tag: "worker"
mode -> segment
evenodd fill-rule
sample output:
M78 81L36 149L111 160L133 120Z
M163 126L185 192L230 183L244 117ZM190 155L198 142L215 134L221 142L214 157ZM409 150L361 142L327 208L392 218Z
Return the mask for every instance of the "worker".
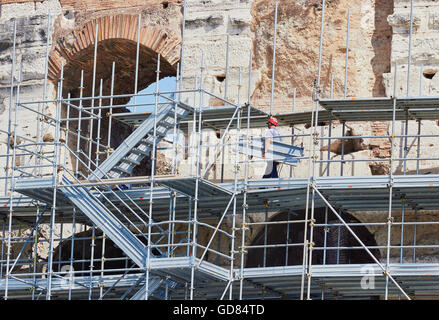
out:
M278 124L278 120L274 117L270 117L270 118L267 124L268 125L268 129L265 136L265 140L264 151L262 157L265 158L273 141L281 141L280 134L276 127ZM279 178L277 168L279 162L275 161L272 159L267 161L266 169L263 178Z

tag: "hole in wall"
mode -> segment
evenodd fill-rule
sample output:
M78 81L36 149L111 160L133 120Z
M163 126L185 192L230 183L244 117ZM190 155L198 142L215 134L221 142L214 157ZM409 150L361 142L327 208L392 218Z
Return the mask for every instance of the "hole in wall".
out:
M226 76L224 75L217 75L216 77L217 81L222 82L224 82L226 78Z
M0 42L0 52L2 52L7 50L13 45L9 42Z
M64 16L65 18L70 20L74 19L74 15L72 11L68 10L64 13Z
M167 2L163 2L162 5L163 9L167 9L169 5L169 3Z
M427 70L423 72L423 76L427 79L433 79L433 78L436 74L437 71L432 69L428 69L430 70Z

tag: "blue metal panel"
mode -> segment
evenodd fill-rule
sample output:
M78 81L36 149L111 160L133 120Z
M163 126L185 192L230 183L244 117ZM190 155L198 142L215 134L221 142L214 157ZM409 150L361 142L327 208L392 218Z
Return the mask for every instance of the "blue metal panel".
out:
M287 144L272 140L268 151L264 159L271 160L275 160L280 162L284 162L290 164L298 163L300 159L294 159L303 156L304 150L303 148ZM263 153L265 149L265 138L261 137L249 137L248 146L246 141L241 140L239 144L239 150L240 152L248 155L262 158Z

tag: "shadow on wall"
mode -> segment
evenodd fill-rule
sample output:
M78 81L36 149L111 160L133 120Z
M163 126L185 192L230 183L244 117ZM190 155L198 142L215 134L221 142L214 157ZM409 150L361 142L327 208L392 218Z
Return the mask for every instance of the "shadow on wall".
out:
M54 249L54 262L53 271L64 271L66 266L70 265L70 261L73 256L73 271L76 271L75 276L86 276L90 275L90 268L92 253L92 229L74 234L73 251L72 253L72 238L66 239ZM96 230L94 236L95 236L93 258L93 271L101 270L102 255L105 257L104 268L104 275L117 274L121 273L120 269L133 267L138 268L129 258L127 261L125 253L107 237L104 244L103 237L103 232L100 230ZM139 240L145 245L147 245L147 239L139 235ZM152 249L152 254L159 255L159 253L156 249ZM120 270L118 271L110 271L112 270Z
M269 225L267 228L267 245L281 244L287 244L287 233L288 235L288 244L299 244L296 246L290 246L287 254L286 247L271 248L267 248L266 253L265 262L265 267L292 265L303 265L304 222L289 224L281 224ZM344 249L338 250L334 249L330 250L329 247L359 247L360 245L345 226L330 226L327 233L326 246L327 248L325 262L327 264L354 264L373 263L373 260L364 249ZM324 251L319 249L324 247L324 231L323 227L314 227L313 241L315 244L312 261L313 264L323 264L324 255ZM250 249L249 247L246 267L264 267L264 248ZM352 226L353 231L363 242L367 246L378 246L372 234L363 226ZM292 213L283 212L274 216L270 221L304 220L305 210ZM316 208L314 213L317 225L325 222L325 208ZM257 235L250 246L263 245L265 241L265 229L262 229ZM361 222L349 214L342 214L342 218L348 223L358 223ZM340 224L340 221L328 210L328 224ZM378 249L370 249L373 255L379 260L380 258L380 253ZM307 237L309 239L310 228Z

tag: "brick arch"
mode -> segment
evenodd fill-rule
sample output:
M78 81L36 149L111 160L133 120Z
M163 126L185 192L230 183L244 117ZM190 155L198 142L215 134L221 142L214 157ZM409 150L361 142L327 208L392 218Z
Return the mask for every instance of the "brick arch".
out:
M99 42L114 39L122 39L137 42L138 15L121 15L116 15L101 17L88 22L79 29L74 30L69 34L58 40L50 54L48 76L51 81L57 82L59 78L62 62L66 63L71 60L82 51L94 46L95 42L95 25L99 24L98 37ZM181 40L175 37L171 38L165 30L158 26L143 26L140 30L140 44L156 53L160 53L161 57L171 65L175 67L180 58L180 46Z

